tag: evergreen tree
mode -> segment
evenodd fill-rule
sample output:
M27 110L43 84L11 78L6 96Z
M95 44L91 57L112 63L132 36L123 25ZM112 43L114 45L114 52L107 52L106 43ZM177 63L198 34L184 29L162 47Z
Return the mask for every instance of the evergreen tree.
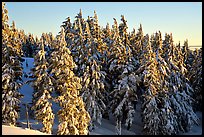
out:
M51 46L54 39L54 37L52 33L51 32L49 33L43 33L42 36L44 46L46 53L45 57L46 55L46 58L50 56L52 48ZM41 48L42 47L37 47L36 45L35 53L36 51L36 50Z
M116 128L117 134L121 134L121 125L123 121L129 130L131 126L132 125L134 112L134 107L133 102L137 100L137 84L138 84L140 80L138 76L134 74L133 70L135 69L133 65L131 63L131 56L132 58L130 51L125 50L129 50L127 40L123 39L122 33L121 32L121 37L120 39L120 35L118 27L117 22L114 18L113 33L113 41L110 46L109 51L110 55L108 60L109 70L109 74L111 74L112 86L113 88L110 94L109 93L110 101L109 106L112 113L116 119ZM121 26L123 25L125 24L121 24Z
M24 95L20 94L18 90L19 90L22 85L21 83L15 81L15 72L12 67L10 63L5 63L2 67L2 123L6 124L15 125L16 125L16 122L19 117L19 113L20 109L19 105L21 101L20 100L23 96ZM7 57L5 58L10 59L6 61L8 62L12 62L14 61L14 57L13 59L11 55L11 57Z
M24 46L26 43L26 36L24 30L20 30L18 34L19 36L20 41L21 39L21 43L22 47L21 45L22 49L22 51L21 49L22 53L20 53L24 58L25 56L25 51L24 53L25 49L25 46Z
M19 89L22 85L22 83L18 80L22 78L21 77L22 72L21 71L17 71L15 67L20 68L20 66L14 66L16 65L16 63L19 65L20 61L18 60L18 56L16 52L15 47L18 43L15 45L13 45L14 41L11 36L13 32L12 31L8 24L8 12L6 8L5 7L5 3L2 3L2 123L5 124L14 125L15 127L18 117L19 119L19 113L18 113L20 109L19 105L20 103L20 99L24 96L18 92ZM19 39L15 40L18 41L18 40Z
M76 65L74 62L70 51L66 46L67 45L65 39L64 29L62 28L60 37L58 43L57 41L56 50L52 52L51 57L51 65L48 67L52 68L50 73L54 75L55 85L56 89L60 94L57 98L56 100L59 104L61 108L58 112L59 122L57 134L61 135L65 134L66 135L77 135L88 134L88 124L90 120L90 117L88 113L85 108L85 105L82 98L79 95L79 91L81 88L80 79L74 75L73 70Z
M180 85L184 85L185 79L183 79L183 75L177 69L177 73L174 69L170 64L173 64L171 59L168 60L170 55L174 55L172 51L169 52L168 56L163 56L169 61L168 62L160 56L159 52L154 53L148 43L148 38L146 38L146 42L143 46L144 56L143 55L144 62L141 64L149 64L148 62L151 62L148 67L146 67L143 73L143 76L145 88L144 100L142 108L143 109L142 113L144 125L145 134L152 134L157 135L161 134L166 135L171 135L176 134L180 131L188 131L191 125L197 122L197 116L193 111L191 105L191 97L185 93L191 89L189 85L185 84L186 88ZM152 38L152 47L158 47L156 43L161 44L161 42L157 42L157 33L156 36ZM155 48L155 51L158 51L159 48Z
M76 18L73 24L71 22L69 16L67 20L68 21L64 21L62 26L65 28L65 37L67 44L67 46L71 52L72 57L73 55L74 62L75 62L77 66L74 70L74 71L77 76L81 76L83 75L82 72L84 70L80 70L81 66L83 63L83 62L87 60L87 58L83 56L85 51L84 41L84 37L83 32L86 31L86 24L83 18L82 17L82 11L80 10L79 14L74 18ZM83 67L84 69L86 68L84 67Z
M12 25L10 28L11 28L11 38L12 44L15 50L15 53L19 56L21 56L23 52L22 53L22 49L21 45L22 47L21 39L19 37L19 32L16 27L15 23L13 20Z
M51 95L50 95L53 89L53 85L51 80L47 72L47 66L48 64L45 57L44 45L43 38L41 38L41 48L34 58L34 70L33 74L34 78L33 83L34 91L32 100L33 104L32 109L33 111L34 109L35 117L38 121L42 122L43 126L42 131L47 133L51 134L52 130L52 127L54 123L54 115L52 111L52 105L51 101L52 99Z
M23 45L23 50L25 57L34 57L35 53L36 54L38 53L36 52L35 51L37 47L36 48L37 43L36 43L34 38L32 34L28 33L30 34L26 35L26 41Z
M188 59L190 50L188 46L188 40L185 40L184 42L184 46L182 47L182 51L184 58L184 63L188 64L189 62L188 63L189 60Z
M86 109L89 113L91 117L91 120L89 126L90 131L95 126L95 122L101 123L103 113L106 109L105 99L104 98L105 90L104 85L105 77L106 73L103 71L101 71L101 65L99 49L99 44L103 44L101 39L100 41L101 43L98 42L99 36L97 40L97 38L93 38L92 34L91 34L88 22L83 22L82 25L79 22L84 19L81 18L82 13L80 10L80 13L76 18L75 22L78 23L74 25L79 29L77 31L76 29L77 34L74 41L73 46L74 47L72 51L74 51L73 58L76 62L77 66L76 74L82 79L81 83L82 87L80 94L82 97L85 103ZM95 29L91 31L97 31ZM95 32L91 33L95 34Z
M21 39L20 39L18 34L19 34L18 30L16 28L15 23L13 20L12 25L10 30L9 41L10 42L9 45L12 45L12 51L11 51L12 53L10 54L15 56L15 60L13 65L12 65L15 75L15 80L20 82L21 81L22 83L22 76L23 72L22 74L23 69L22 64L22 58L21 56L23 55L22 52L23 54L22 50L22 46Z
M191 83L194 90L193 97L195 101L193 104L195 110L202 110L202 48L198 49L195 49L193 54L194 58L192 65L190 69L190 74L189 78Z
M88 111L91 117L90 125L89 129L91 130L95 126L94 122L96 121L100 124L101 124L102 116L106 110L106 105L107 105L105 101L107 101L105 98L106 91L104 87L105 87L104 82L106 74L104 71L101 71L101 67L98 64L96 59L90 58L90 62L86 67L86 71L85 69L84 74L82 77L82 86L81 95L85 103L87 111Z
M197 117L192 108L192 104L193 98L192 100L193 89L190 84L189 80L185 77L185 66L183 66L183 61L182 56L181 56L179 61L177 61L175 57L175 53L176 49L172 42L171 45L172 52L171 50L171 53L173 54L167 54L166 58L165 58L169 66L169 68L171 71L169 74L169 89L168 87L169 92L169 96L171 104L171 107L173 111L177 118L176 119L179 128L177 128L178 130L183 131L185 132L190 130L191 126L195 123L197 124L198 117ZM164 43L170 43L168 40L170 39L166 39L165 38ZM173 41L172 40L172 35L167 36Z
M160 122L159 126L161 130L155 134L172 135L176 134L179 132L178 125L178 121L177 116L174 111L173 108L174 107L171 102L170 95L171 95L169 79L170 78L169 75L171 72L168 64L161 56L163 53L162 48L162 44L161 33L159 30L159 33L156 33L151 42L153 49L153 50L156 54L156 58L158 65L157 63L157 68L159 75L158 80L159 78L160 87L156 99L158 100L157 105L159 109L159 116Z
M143 73L142 79L145 87L144 99L142 103L142 120L144 124L144 133L147 134L151 134L156 135L160 133L160 125L161 121L159 117L159 111L160 111L158 107L159 103L158 102L158 94L160 87L159 88L160 85L158 77L159 76L157 68L156 69L157 63L155 58L155 54L152 50L149 40L149 36L147 34L144 38L143 45L143 51L141 64L143 65L147 64Z

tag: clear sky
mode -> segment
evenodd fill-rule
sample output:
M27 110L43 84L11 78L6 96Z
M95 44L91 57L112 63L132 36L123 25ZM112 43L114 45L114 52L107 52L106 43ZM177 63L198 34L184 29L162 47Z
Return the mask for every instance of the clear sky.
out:
M6 8L8 9L9 21L9 25L13 19L16 23L17 28L24 29L27 34L29 32L40 37L43 32L52 32L55 36L60 30L60 26L65 19L69 16L72 22L74 21L74 17L79 13L80 7L82 10L83 18L87 19L87 16L94 16L94 9L98 16L99 21L99 25L104 27L108 22L112 27L113 23L113 18L117 18L118 24L121 23L120 19L122 14L125 16L129 29L127 30L132 32L133 28L138 29L141 22L144 34L148 34L150 35L160 30L162 34L162 37L164 37L165 33L172 33L175 45L179 40L183 46L183 44L185 39L188 39L189 45L202 45L202 2L6 2Z

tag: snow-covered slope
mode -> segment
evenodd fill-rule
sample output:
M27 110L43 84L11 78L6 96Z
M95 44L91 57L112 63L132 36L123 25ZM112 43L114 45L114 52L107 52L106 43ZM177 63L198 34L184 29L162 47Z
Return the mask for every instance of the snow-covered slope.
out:
M3 125L2 128L2 135L48 135L50 134L43 133L39 131L35 130L25 129L19 127L15 127L7 126Z
M31 127L31 131L30 129L26 129L27 127L26 115L25 106L21 105L24 103L31 103L32 99L32 95L33 89L30 84L25 84L21 87L20 91L24 96L21 101L20 119L18 121L18 127L11 127L3 125L2 128L2 134L5 135L47 135L38 130L42 128L42 124L39 123L31 117L30 116L29 120ZM103 119L102 121L102 125L100 125L96 124L96 128L91 132L90 131L90 135L116 135L115 131L115 127L114 118L110 116L110 120ZM123 125L122 131L122 135L142 135L142 125L140 112L140 104L138 104L136 108L136 111L132 127L128 131ZM200 124L199 126L195 125L192 129L192 130L186 133L180 133L183 135L201 135L202 133L202 115L201 111L196 113L200 119ZM23 62L23 70L28 76L30 71L30 70L33 66L34 59L32 58L23 58L28 61L27 62L28 64L28 68L26 65L26 61ZM57 117L55 117L55 123L53 127L53 133L51 134L56 134L57 131L58 121ZM59 109L58 105L54 103L53 104L53 108L55 114ZM24 82L28 80L30 80L30 78L23 77Z

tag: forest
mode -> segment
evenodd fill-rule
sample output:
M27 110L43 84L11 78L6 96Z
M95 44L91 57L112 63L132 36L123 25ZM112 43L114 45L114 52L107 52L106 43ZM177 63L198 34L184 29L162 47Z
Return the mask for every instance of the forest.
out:
M124 15L121 15L121 20L117 21L114 17L112 25L100 26L98 22L98 17L95 10L93 16L84 18L81 9L73 20L69 17L62 21L61 30L55 37L51 32L42 33L42 37L34 37L32 32L26 34L24 30L18 30L14 21L9 26L9 14L6 8L6 4L2 1L2 125L6 124L16 126L19 116L21 99L25 96L19 92L20 87L25 84L22 80L23 72L22 62L26 61L22 57L27 57L34 58L34 66L31 71L31 80L26 82L31 84L34 90L32 97L31 109L36 120L43 125L41 131L47 133L52 133L54 119L57 117L59 121L57 135L86 135L95 128L95 122L101 124L102 118L107 119L112 115L115 121L115 131L118 135L122 135L121 126L124 125L129 130L133 123L136 104L141 102L141 114L143 126L143 134L148 135L176 135L180 132L188 132L191 128L193 124L198 124L198 118L195 112L202 111L202 48L189 49L188 40L183 43L174 44L173 35L167 33L163 34L159 31L152 34L143 34L142 23L137 30L133 29L131 32L127 32L128 26ZM55 114L52 108L52 102L57 103L60 109Z

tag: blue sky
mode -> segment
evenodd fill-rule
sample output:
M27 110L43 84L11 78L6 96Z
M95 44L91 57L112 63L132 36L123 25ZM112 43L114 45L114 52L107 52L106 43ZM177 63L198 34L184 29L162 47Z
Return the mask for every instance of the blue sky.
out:
M144 34L148 33L150 35L160 30L164 38L165 33L172 33L175 45L179 40L183 45L184 40L188 39L190 45L202 45L202 2L6 2L6 8L8 9L9 21L9 25L13 19L16 23L17 28L24 29L27 34L29 32L40 37L43 32L52 32L55 36L60 30L60 26L65 19L69 16L72 22L74 21L74 17L79 13L80 7L82 10L83 18L87 19L87 16L93 16L95 10L98 16L99 21L99 25L104 27L108 22L111 26L113 23L113 18L117 18L118 24L121 23L120 19L121 15L124 15L127 21L129 27L128 31L132 31L133 28L138 29L141 22Z

